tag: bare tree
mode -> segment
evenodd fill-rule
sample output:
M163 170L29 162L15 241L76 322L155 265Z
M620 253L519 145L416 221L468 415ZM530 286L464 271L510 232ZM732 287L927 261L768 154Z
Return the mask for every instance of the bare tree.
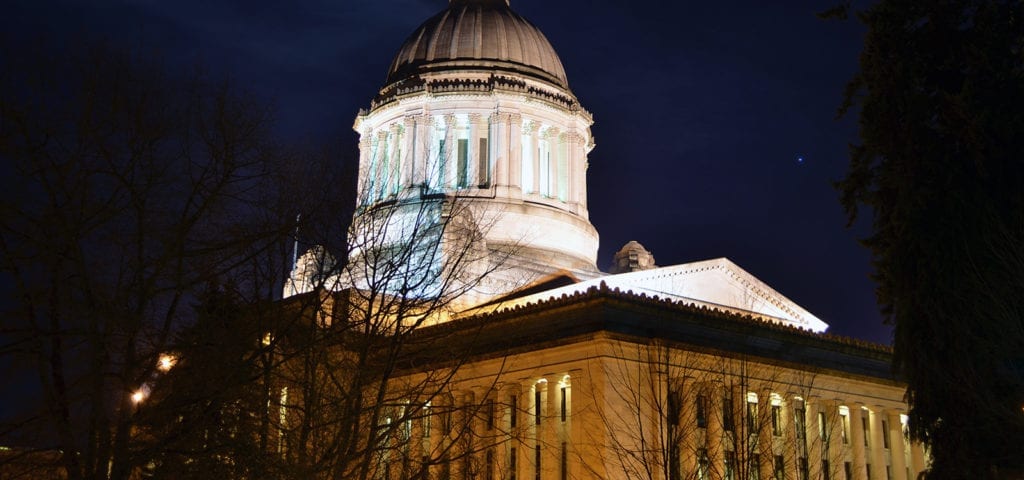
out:
M842 467L828 463L829 436L839 415L825 408L824 435L814 435L818 419L808 422L805 400L815 397L815 374L783 367L762 361L660 340L645 342L621 338L613 343L616 353L603 363L602 374L614 395L596 412L604 429L598 435L607 436L608 454L604 464L589 470L599 476L670 480L693 479L729 479L734 480L836 478Z

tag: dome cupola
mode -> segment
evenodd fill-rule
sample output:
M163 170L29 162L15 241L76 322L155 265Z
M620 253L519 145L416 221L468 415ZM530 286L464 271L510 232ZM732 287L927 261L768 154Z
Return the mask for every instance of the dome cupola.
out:
M448 8L428 19L407 38L392 62L387 79L389 85L422 73L452 71L481 70L513 73L544 81L568 90L568 83L561 61L545 36L528 21L510 9L508 0L451 0Z

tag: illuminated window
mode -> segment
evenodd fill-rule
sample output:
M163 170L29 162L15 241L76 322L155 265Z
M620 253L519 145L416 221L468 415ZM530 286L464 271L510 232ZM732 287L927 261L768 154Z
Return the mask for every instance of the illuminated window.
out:
M490 166L489 161L488 138L479 138L477 170L477 183L480 188L486 188L490 186Z
M543 137L539 142L539 148L538 150L540 162L538 175L539 175L540 193L545 196L551 197L551 156L550 141Z
M781 415L781 406L777 405L773 405L771 408L771 413L772 431L774 436L782 436Z
M869 446L870 429L869 424L869 419L868 417L869 413L863 410L861 419L862 421L862 427L864 439L864 444L866 447Z
M827 421L825 412L818 412L818 429L819 435L822 440L827 447L828 441L828 436Z
M469 181L469 140L461 138L457 142L456 173L457 188L467 188Z
M841 434L842 442L844 445L849 443L849 418L848 411L844 414L841 410L840 414L841 426Z
M709 480L709 470L710 464L707 451L705 448L699 448L698 451L698 465L697 478L700 480Z
M748 433L756 433L759 429L757 424L758 406L757 402L746 402L746 421L747 429Z
M423 434L424 438L430 438L431 432L432 418L431 407L431 403L427 402L423 408Z

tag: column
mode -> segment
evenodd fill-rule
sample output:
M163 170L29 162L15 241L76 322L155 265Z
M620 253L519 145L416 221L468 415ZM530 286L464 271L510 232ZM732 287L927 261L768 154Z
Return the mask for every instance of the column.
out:
M593 390L584 369L573 369L569 371L570 391L570 403L566 428L570 454L569 459L569 479L582 478L589 472L583 466L584 457L587 452L582 451L586 444L585 433L585 421L584 412L593 411Z
M418 132L416 116L407 116L403 118L403 128L401 168L400 188L404 190L414 186L414 170L416 138Z
M760 474L756 478L771 478L771 473L773 466L774 453L773 444L774 434L772 422L772 390L767 388L762 388L758 393L758 444L759 464L755 467L760 469Z
M540 125L537 121L532 121L525 127L527 134L531 139L529 147L531 150L530 154L532 174L531 184L531 193L538 194L541 192L540 187L540 161L539 136L538 132Z
M887 410L885 413L888 420L888 424L890 437L890 457L892 469L892 480L906 480L906 454L905 443L900 416L900 412L896 410Z
M695 478L694 473L697 467L698 433L696 412L697 408L697 403L701 394L698 384L693 377L686 376L682 379L681 386L679 421L679 432L677 436L679 442L680 460L680 468L683 478Z
M548 148L548 197L555 199L559 198L558 184L560 145L559 141L560 136L558 127L549 127L544 133L547 142Z
M725 433L723 422L723 400L725 391L721 382L710 382L707 391L707 435L705 445L709 461L709 469L713 472L723 472L724 457Z
M821 469L821 463L826 445L826 439L822 438L819 413L825 411L822 404L820 397L814 396L810 396L805 399L805 411L807 427L806 437L807 443L807 452L808 470L811 474L811 478L819 478Z
M910 448L911 450L911 470L912 478L916 479L920 473L924 471L926 467L926 458L923 443L914 441L916 442L911 442Z
M543 465L542 476L546 479L558 479L560 460L560 444L559 431L561 427L560 420L560 391L559 380L561 376L554 373L545 373L545 377L549 381L545 384L544 407L542 414L541 439Z
M369 203L368 186L369 182L372 145L372 132L361 132L359 144L359 166L357 182L357 187L358 203L364 205Z
M884 454L884 445L882 423L882 410L876 406L874 410L866 412L869 417L869 427L870 431L869 448L867 454L867 460L871 462L870 476L871 480L878 480L885 479L885 472L886 460Z
M795 418L798 408L804 408L802 399L796 392L787 392L783 404L783 462L785 470L785 479L798 479L799 458L806 453L804 449L806 442L806 427L803 432L798 432L797 428L799 425Z
M445 130L445 147L438 161L439 161L443 172L441 189L449 189L456 185L457 165L457 154L458 150L457 139L455 132L458 126L457 119L454 114L448 114L444 116Z
M488 117L480 114L470 114L471 128L471 132L470 136L472 144L470 148L473 167L469 170L473 173L471 185L475 187L488 186L493 185L493 172L492 168L493 160L491 155L493 151L491 129ZM486 141L485 149L481 149L481 140Z
M510 196L521 197L522 167L522 118L520 114L516 113L511 113L508 117L508 142L502 154L506 156L507 171L508 173L507 182L510 192Z
M843 471L843 448L842 437L843 419L840 414L839 407L843 402L838 399L821 402L825 413L825 419L827 423L826 430L828 433L828 439L827 456L822 459L828 460L828 478L836 479L842 476L838 474Z
M866 462L865 433L862 426L862 420L867 412L863 408L863 404L858 402L850 406L850 415L849 419L850 439L852 450L853 476L853 480L867 480Z
M401 184L400 180L402 163L401 158L403 154L401 150L401 137L403 128L402 124L397 122L390 125L389 129L387 153L388 157L387 163L388 167L384 175L384 180L382 183L382 197L387 198L397 193Z

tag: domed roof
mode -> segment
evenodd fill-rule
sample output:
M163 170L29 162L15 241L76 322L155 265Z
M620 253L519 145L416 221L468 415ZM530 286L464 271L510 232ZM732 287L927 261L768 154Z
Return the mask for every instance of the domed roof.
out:
M420 73L436 71L473 69L502 70L530 76L546 81L567 89L568 84L562 64L548 40L536 27L510 9L507 0L451 0L448 8L424 22L405 42L394 59L388 73L387 83L390 84Z

